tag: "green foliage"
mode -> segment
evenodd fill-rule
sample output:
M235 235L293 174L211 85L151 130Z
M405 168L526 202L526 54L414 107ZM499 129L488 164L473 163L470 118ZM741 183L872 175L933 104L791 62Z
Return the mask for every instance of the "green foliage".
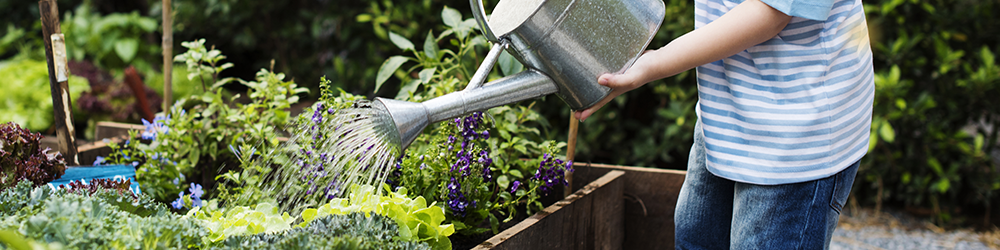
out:
M28 181L37 186L43 185L62 176L67 168L61 153L47 154L50 149L41 147L41 134L29 132L13 122L0 124L0 191L12 187L22 181Z
M0 107L0 122L13 121L33 131L43 131L49 129L53 124L54 115L47 64L44 60L37 60L31 59L26 56L20 56L12 60L0 62L0 79L4 79L4 91L0 91ZM70 97L75 104L81 93L89 89L86 79L71 75L68 80Z
M175 21L175 40L187 41L203 37L226 49L237 64L255 67L267 67L274 58L276 71L284 72L305 84L311 89L316 88L314 80L324 76L335 80L335 85L352 93L371 94L377 70L388 54L397 53L396 47L388 43L390 31L405 37L419 37L422 41L427 30L439 27L442 23L441 17L430 13L437 13L446 5L455 7L468 17L468 1L444 0L397 1L377 0L346 1L252 1L212 0L179 3L174 1ZM241 69L235 69L229 73L244 77L250 77L254 72ZM394 94L397 82L390 78L392 89L379 88ZM160 8L154 4L151 14L160 15ZM486 1L490 7L498 1Z
M184 43L192 50L176 56L176 60L187 62L190 79L200 78L208 88L207 92L179 100L167 114L157 116L163 121L154 121L147 131L153 139L147 144L135 140L110 156L114 163L144 162L137 171L137 179L148 194L161 201L167 201L184 188L177 183L197 182L210 190L214 189L217 174L241 168L233 145L249 145L244 158L270 151L279 145L278 137L284 133L281 129L288 124L290 115L288 109L299 100L298 94L306 92L305 88L298 87L294 81L284 81L285 75L262 69L258 72L255 81L227 78L220 79L218 75L228 64L216 65L224 56L217 50L206 50L203 41ZM236 81L247 87L249 102L244 104L237 101L241 95L229 96L222 87L224 83Z
M535 102L491 108L483 115L475 113L470 117L456 118L455 122L444 122L432 125L411 144L392 181L418 195L437 198L447 210L447 223L455 224L455 228L461 234L479 234L489 231L498 232L499 222L512 220L521 207L529 213L543 209L539 199L543 194L541 179L530 179L538 171L545 155L553 155L565 147L565 143L549 140L537 127L547 127L548 122L533 109ZM486 39L472 31L476 26L474 19L463 19L457 10L445 7L440 14L447 28L436 36L429 30L420 49L404 36L389 32L390 40L403 51L411 53L413 57L393 56L386 60L379 72L379 76L395 76L403 83L395 99L421 102L462 89L478 66L478 57L487 47ZM524 68L504 52L497 67L487 78L493 80L502 76L517 73ZM376 79L376 86L380 86L385 79L381 77ZM520 188L513 188L514 181L525 184Z
M0 194L4 198L3 211L5 217L0 223L0 230L13 230L33 241L58 244L73 249L121 249L125 248L160 249L169 249L197 247L205 231L193 220L168 212L161 204L153 205L150 200L141 198L137 202L129 195L122 196L113 191L99 190L93 194L80 194L63 191L53 191L48 186L31 189L27 183L22 183L16 188L7 190ZM17 237L1 237L6 244L25 244ZM135 210L136 207L152 208L152 210Z
M376 249L431 249L425 243L421 243L397 239L398 232L396 224L390 218L379 215L369 215L359 212L331 215L311 220L307 225L278 233L270 234L266 233L248 236L231 237L222 242L224 246L223 249Z
M206 239L211 242L216 242L233 236L280 232L291 229L291 225L297 218L289 216L287 212L279 215L277 207L269 203L261 203L252 208L241 206L237 206L226 209L225 212L217 210L209 209L203 212L200 206L188 211L187 216L192 217L199 220L209 233Z
M1000 173L996 170L997 161L989 155L998 152L1000 125L1000 104L995 97L1000 91L1000 71L995 56L1000 35L981 32L999 28L994 14L999 6L993 2L906 1L894 0L866 4L876 68L876 96L870 150L859 173L858 195L862 202L879 205L883 203L931 209L939 224L950 225L963 222L965 216L979 216L963 211L975 211L996 206L1000 198Z
M67 51L70 60L82 60L86 59L94 62L98 67L113 69L124 69L131 64L141 71L149 73L157 61L160 51L158 40L148 41L144 39L146 35L152 34L159 29L158 20L142 16L137 12L125 13L113 13L103 16L95 11L87 2L76 7L74 13L67 13L61 22L61 29L67 41Z
M398 236L401 241L416 241L428 243L434 249L442 250L451 248L451 241L447 237L455 232L454 226L450 224L442 224L445 220L445 215L443 209L432 204L427 204L426 200L421 196L414 198L407 197L407 190L403 187L394 192L390 192L388 186L383 186L386 191L384 195L379 195L374 186L367 186L351 185L348 199L339 198L331 199L329 203L323 205L316 209L307 209L302 212L303 224L309 223L316 218L321 218L328 215L334 215L356 213L363 213L367 215L371 213L385 216L395 221L398 227Z

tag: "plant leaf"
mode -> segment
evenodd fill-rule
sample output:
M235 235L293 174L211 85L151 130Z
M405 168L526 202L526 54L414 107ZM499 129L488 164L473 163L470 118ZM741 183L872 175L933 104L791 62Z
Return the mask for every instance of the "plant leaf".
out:
M136 55L139 43L137 39L131 38L121 39L116 41L114 45L114 49L116 53L122 60L122 61L127 63L132 61Z
M374 92L377 93L382 85L402 64L408 60L408 58L403 56L393 56L386 60L381 66L376 76L376 83Z
M436 71L436 68L429 68L421 70L418 74L420 79L421 84L422 83L429 83L433 76Z
M462 16L460 12L454 9L445 6L441 14L443 22L448 26L452 28L458 28L462 21Z
M438 57L437 55L439 50L436 39L435 38L432 31L428 31L428 34L424 42L424 47L423 47L425 55L429 58L435 61L437 61Z
M402 36L390 31L389 34L390 41L396 45L396 46L405 51L408 50L414 50L415 52L415 47L413 43L411 42L406 38Z
M498 58L498 63L502 73L506 76L512 75L521 72L524 68L522 64L515 58L506 51L502 51L504 52Z
M879 130L879 136L884 140L889 143L893 142L895 137L895 133L894 130L889 122L883 122Z

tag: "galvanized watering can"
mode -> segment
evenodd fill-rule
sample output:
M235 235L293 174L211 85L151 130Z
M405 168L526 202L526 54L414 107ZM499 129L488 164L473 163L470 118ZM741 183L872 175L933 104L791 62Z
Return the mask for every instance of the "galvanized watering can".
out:
M665 14L665 7L662 0L500 0L487 22L482 0L470 0L474 15L486 38L494 45L470 81L466 89L420 103L377 98L373 105L388 112L395 124L401 144L404 149L417 137L428 124L460 116L471 112L552 94L556 94L574 110L584 109L594 105L609 94L610 89L597 83L598 76L605 73L620 73L625 71L645 49L661 24ZM520 73L482 84L503 49L529 68Z

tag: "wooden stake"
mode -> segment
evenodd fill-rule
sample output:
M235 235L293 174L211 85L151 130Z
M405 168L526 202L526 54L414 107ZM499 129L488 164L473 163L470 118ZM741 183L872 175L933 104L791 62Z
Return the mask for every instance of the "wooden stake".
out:
M146 97L145 86L134 66L130 66L124 70L124 78L126 85L128 85L132 91L137 101L142 118L149 122L153 122L155 116L150 107Z
M72 105L68 85L69 72L67 62L65 46L65 39L60 28L57 5L54 0L39 0L39 10L41 18L43 37L48 68L50 87L55 117L55 127L58 140L59 150L63 155L69 165L80 165L78 159L71 110Z
M169 114L172 103L172 76L173 56L172 47L173 43L172 28L172 19L171 0L162 0L163 8L163 29L162 40L163 56L164 94L163 111Z
M575 119L571 110L569 132L568 136L567 147L566 161L573 161L575 157L575 152L579 122L579 120ZM573 193L573 173L569 171L565 171L565 179L569 185L564 190L564 197L569 195Z

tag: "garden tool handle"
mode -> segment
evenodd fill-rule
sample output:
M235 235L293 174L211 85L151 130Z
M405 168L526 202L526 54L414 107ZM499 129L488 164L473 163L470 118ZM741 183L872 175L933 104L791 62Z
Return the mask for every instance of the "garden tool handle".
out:
M470 4L472 8L472 12L478 24L487 40L493 43L500 43L499 39L495 35L489 25L486 19L486 15L484 6L482 0L470 0Z
M470 90L478 87L482 85L485 81L490 72L498 59L500 54L502 50L509 46L509 40L502 38L500 43L494 43L491 49L486 56L484 60L477 70L471 78L467 86L464 90Z

